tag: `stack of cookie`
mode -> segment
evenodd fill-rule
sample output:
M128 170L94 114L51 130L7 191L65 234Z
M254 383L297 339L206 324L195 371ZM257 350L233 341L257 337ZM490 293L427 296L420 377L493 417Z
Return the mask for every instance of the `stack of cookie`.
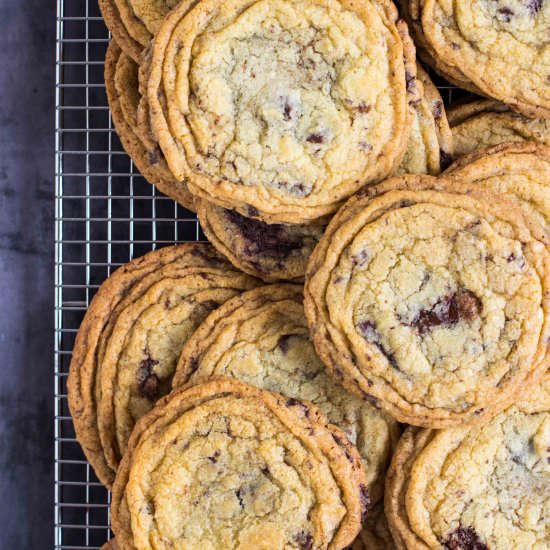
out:
M99 479L112 490L113 548L287 549L536 550L550 547L550 288L550 90L547 39L549 2L401 2L402 20L390 0L164 0L99 0L113 39L108 49L105 74L108 99L121 142L146 179L197 215L211 244L189 243L154 251L119 269L102 285L85 316L75 344L68 385L69 402L78 438ZM456 85L486 96L454 104L446 113L440 94L416 59L410 28L422 60Z

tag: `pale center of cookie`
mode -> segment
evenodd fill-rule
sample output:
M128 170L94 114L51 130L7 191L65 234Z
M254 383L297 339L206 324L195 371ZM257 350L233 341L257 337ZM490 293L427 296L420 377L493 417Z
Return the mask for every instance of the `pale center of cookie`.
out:
M504 237L486 222L463 210L419 204L389 212L361 230L347 250L334 274L334 285L329 291L331 314L339 317L343 303L349 304L346 315L357 362L373 364L374 374L387 380L410 403L420 402L429 407L442 407L459 411L469 407L478 400L485 388L494 387L517 362L529 361L538 345L538 332L524 329L542 326L540 283L536 273L527 265L519 242Z
M324 183L334 187L346 180L361 178L361 174L392 136L395 117L393 82L388 56L388 32L373 7L368 15L371 24L367 26L353 13L346 11L336 1L323 6L306 1L296 2L270 0L257 2L220 30L207 32L195 42L190 72L189 122L198 159L194 169L244 185L269 187L291 195L306 197Z

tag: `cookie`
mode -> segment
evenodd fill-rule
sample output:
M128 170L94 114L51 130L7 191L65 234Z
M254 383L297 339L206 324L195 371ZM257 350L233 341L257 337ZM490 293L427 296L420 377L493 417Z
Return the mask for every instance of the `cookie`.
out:
M199 221L208 240L238 268L267 282L282 280L303 281L308 259L324 230L324 225L269 224L252 218L248 218L233 210L228 210L202 199L196 199L195 204Z
M420 84L422 99L414 105L414 119L406 152L395 175L410 174L424 174L437 175L451 164L453 156L453 136L447 120L443 101L437 89L426 72L417 64L417 77Z
M483 99L467 103L459 103L449 108L448 113L449 122L452 129L456 157L462 156L473 152L478 149L489 147L511 142L533 142L550 146L550 121L543 119L530 119L509 109L506 105L492 100Z
M535 238L520 208L482 189L426 176L409 176L390 180L349 201L332 221L309 261L305 290L305 309L318 354L345 386L366 399L372 399L401 422L428 427L457 427L487 420L511 404L526 382L541 376L548 366L549 306L549 254L546 246Z
M506 144L492 148L474 152L462 158L449 168L444 176L457 181L468 182L487 189L516 203L525 211L529 218L537 222L532 231L538 239L550 246L550 148L532 143L518 143L516 144Z
M478 89L482 95L498 100L529 117L550 118L550 106L548 24L550 17L550 3L540 0L509 0L505 2L488 0L467 0L463 2L451 2L447 0L402 0L405 11L415 23L415 35L435 65L449 80L466 89Z
M384 507L383 502L379 502L373 508L369 509L366 520L363 525L363 528L359 536L351 547L351 550L395 550L395 546L384 512Z
M302 287L297 285L270 285L254 289L230 300L208 317L188 341L182 352L174 378L174 387L189 383L196 384L217 376L231 377L247 384L283 394L288 398L311 401L325 414L331 423L337 425L358 448L364 463L371 502L377 502L382 496L384 475L399 434L399 426L390 416L350 394L334 381L317 355L311 342L302 304Z
M264 550L277 548L300 549L342 549L351 543L359 531L366 503L363 470L356 450L336 427L328 425L325 417L314 406L245 385L231 379L218 379L193 387L175 391L163 400L137 424L114 485L111 512L113 530L120 544L127 550L142 548L210 548Z
M172 173L179 179L188 178L191 193L239 213L271 223L310 223L335 211L344 200L366 184L384 178L396 169L406 148L413 116L409 103L418 97L415 75L414 48L392 2L382 0L203 0L190 10L190 2L183 2L166 18L154 40L152 67L147 89L153 127Z
M168 392L179 354L185 341L211 310L243 290L251 288L258 283L252 277L238 272L208 244L188 243L155 251L120 268L104 282L92 301L82 323L75 341L68 382L68 399L77 437L89 461L101 482L110 486L135 421L152 407L157 399Z
M106 25L114 38L126 54L135 61L139 63L141 53L148 46L154 35L158 30L163 20L172 8L178 4L178 0L98 0L100 9Z
M115 539L111 539L105 543L101 548L101 550L118 550L118 547L116 543Z
M149 136L144 128L145 122L142 117L140 125L140 111L144 113L144 107L140 105L142 98L139 90L138 77L139 66L127 55L120 48L112 39L107 50L105 65L105 84L108 101L116 131L124 148L144 178L158 188L161 192L170 197L189 210L194 211L193 198L188 189L185 181L179 181L170 173L162 152L155 141Z
M550 547L550 525L548 521L548 511L550 504L550 377L547 373L541 384L532 388L529 398L503 412L481 427L437 431L411 428L404 434L394 457L386 485L386 513L398 549L431 550L447 549L478 550L539 549Z

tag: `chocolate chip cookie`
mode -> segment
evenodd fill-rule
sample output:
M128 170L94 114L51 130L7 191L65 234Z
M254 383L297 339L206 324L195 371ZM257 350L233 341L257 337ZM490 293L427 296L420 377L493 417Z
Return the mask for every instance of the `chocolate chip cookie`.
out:
M190 2L181 3L165 20L155 38L148 94L152 124L171 171L179 179L189 178L190 192L221 206L270 223L310 223L335 211L346 198L368 183L382 179L396 170L406 149L413 115L409 104L418 98L413 46L392 2L385 0L203 0L190 10Z
M284 394L287 398L312 401L327 416L330 422L340 427L358 448L364 463L370 497L373 503L381 499L385 472L399 433L398 425L390 416L350 394L334 381L317 355L311 342L302 304L302 287L297 285L269 285L252 290L230 300L208 317L188 341L182 352L174 378L174 387L188 383L196 384L216 376L230 377L260 388Z
M130 56L134 61L139 62L141 53L148 45L165 17L174 6L178 4L178 0L98 0L102 15L109 30L126 55Z
M172 198L187 209L194 211L193 198L188 189L185 181L178 181L169 170L164 157L158 145L148 134L144 127L145 122L142 118L145 113L139 88L138 79L139 66L127 55L120 48L112 39L107 50L105 65L105 79L106 91L110 109L115 128L123 146L142 175L163 193Z
M479 149L511 142L534 142L550 146L550 121L545 119L531 119L509 109L506 105L492 100L483 99L467 103L461 103L451 106L447 112L453 135L456 156L459 157Z
M474 152L462 158L449 168L445 176L456 181L467 182L487 189L519 205L528 214L528 219L537 222L531 229L537 238L549 245L550 241L550 148L532 143L519 143L515 144L507 144L484 150Z
M254 278L238 272L208 244L189 243L155 251L120 268L100 287L83 320L75 342L68 381L68 400L78 440L101 482L110 487L132 428L138 418L150 410L156 400L170 390L172 378L181 349L187 338L213 309L242 290L250 289L258 283Z
M441 171L446 169L452 161L453 155L453 136L446 115L443 101L437 89L421 66L417 64L417 76L422 99L414 104L414 118L407 149L398 169L395 175L410 174L423 174L438 175Z
M511 404L527 381L541 376L548 366L549 308L549 255L547 247L535 237L520 208L485 190L427 176L411 176L392 179L350 200L332 221L309 261L305 290L305 309L318 354L349 390L376 402L402 422L429 427L453 427L486 421Z
M359 531L366 504L364 474L358 453L340 430L328 424L323 414L312 405L245 385L235 380L219 379L189 388L175 391L138 422L115 482L111 509L112 525L118 541L126 550L141 548L207 548L270 550L275 548L304 549L341 549L351 544Z
M255 219L246 217L234 210L228 210L202 199L195 199L195 205L201 226L210 242L238 268L267 282L286 280L302 281L310 254L318 242L324 230L324 225L269 224Z
M550 118L550 71L548 35L548 22L550 18L550 2L543 0L466 0L459 2L444 0L401 0L405 13L413 25L418 42L434 65L443 75L456 84L502 102L530 117Z
M550 376L546 375L541 384L532 387L528 398L497 416L484 426L441 431L409 428L400 442L392 463L386 487L386 513L398 549L423 550L456 549L495 550L548 548L550 544L550 525L548 521L548 511L550 504Z

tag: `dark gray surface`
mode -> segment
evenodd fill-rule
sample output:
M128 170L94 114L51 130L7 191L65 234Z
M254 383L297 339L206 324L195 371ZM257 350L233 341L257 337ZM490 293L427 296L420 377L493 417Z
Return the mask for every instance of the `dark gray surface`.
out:
M1 54L0 99L0 337L2 368L0 388L0 549L44 549L53 547L53 364L52 355L53 315L53 179L54 115L53 111L55 54L55 3L38 0L0 0L0 50Z

